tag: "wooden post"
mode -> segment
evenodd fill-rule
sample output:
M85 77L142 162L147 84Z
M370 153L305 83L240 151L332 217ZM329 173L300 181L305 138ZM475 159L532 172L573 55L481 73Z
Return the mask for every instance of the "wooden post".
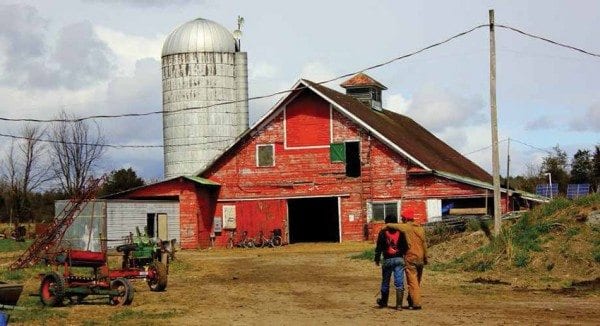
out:
M501 216L500 203L501 199L500 188L499 165L498 140L497 114L496 99L496 60L495 43L494 20L494 10L490 9L489 12L490 36L490 98L491 120L492 148L492 164L494 196L494 231L496 236L500 234L501 226Z
M506 198L507 196L506 211L509 212L510 210L510 191L509 187L510 183L509 179L510 177L510 138L508 138L507 143L507 160L506 181Z

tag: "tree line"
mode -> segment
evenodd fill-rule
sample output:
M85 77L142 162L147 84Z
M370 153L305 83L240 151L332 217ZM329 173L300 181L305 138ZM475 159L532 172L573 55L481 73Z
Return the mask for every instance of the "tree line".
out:
M27 222L46 221L54 217L54 201L73 197L81 191L89 178L94 177L103 156L106 152L106 140L98 124L85 120L78 120L62 111L59 116L59 122L54 123L47 128L29 124L20 129L20 138L12 140L0 163L0 222L11 222L16 223ZM569 161L566 152L557 145L548 154L539 166L529 165L525 174L503 179L503 183L513 189L522 190L534 193L538 184L548 183L548 172L554 183L558 183L560 194L566 194L568 184L590 183L592 191L600 191L600 145L596 145L593 149L579 149ZM138 177L132 168L111 171L99 192L99 196L111 194L145 184L144 180ZM49 142L43 141L46 137L53 140Z
M534 193L538 184L547 184L551 178L553 184L558 184L559 194L566 195L568 184L590 184L590 191L600 191L600 145L595 145L593 149L578 149L569 161L567 153L557 145L544 158L540 166L529 165L525 174L509 178L509 187L515 189L522 190ZM502 181L506 182L506 178Z
M84 120L78 120L61 111L58 121L46 128L39 125L26 124L19 132L19 138L12 140L0 161L0 222L9 222L16 223L46 221L54 217L54 201L73 197L82 191L90 178L94 177L103 156L106 152L106 140L98 124ZM107 177L100 190L99 195L104 195L142 185L144 181L136 175L135 171L130 168L112 171ZM47 138L52 139L51 143L43 141Z

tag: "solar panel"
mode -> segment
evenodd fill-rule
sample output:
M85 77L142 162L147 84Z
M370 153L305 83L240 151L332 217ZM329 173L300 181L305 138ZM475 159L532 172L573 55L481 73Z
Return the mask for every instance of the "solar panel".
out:
M580 197L585 196L589 194L590 186L590 184L569 184L567 190L567 198L574 199Z
M536 186L536 194L541 196L550 197L554 197L558 195L558 183L552 183L551 185L549 184L540 184Z

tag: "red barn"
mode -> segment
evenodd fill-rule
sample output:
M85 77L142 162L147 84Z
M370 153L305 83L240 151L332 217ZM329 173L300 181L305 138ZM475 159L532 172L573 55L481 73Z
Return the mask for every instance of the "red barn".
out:
M209 247L212 235L218 247L227 243L228 230L247 231L251 237L262 231L267 234L274 229L281 229L285 242L336 242L370 239L386 215L398 216L402 207L412 207L421 222L438 218L452 209L456 211L467 210L484 214L492 210L492 178L488 173L440 140L410 118L381 107L381 93L386 87L365 74L359 74L342 84L346 95L307 80L297 81L293 91L276 105L252 127L239 136L238 140L196 176L175 178L117 194L111 198L150 199L178 199L180 203L181 237L183 248Z

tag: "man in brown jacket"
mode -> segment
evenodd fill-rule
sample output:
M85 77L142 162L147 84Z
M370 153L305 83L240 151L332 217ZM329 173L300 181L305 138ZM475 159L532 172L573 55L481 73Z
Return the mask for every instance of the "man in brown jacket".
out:
M405 263L406 281L409 293L408 300L409 308L417 310L421 308L421 301L420 284L424 267L427 263L427 250L424 230L422 226L414 222L414 211L411 209L404 209L401 214L403 224L393 223L387 224L385 228L392 228L403 232L406 236L409 247L405 256Z

